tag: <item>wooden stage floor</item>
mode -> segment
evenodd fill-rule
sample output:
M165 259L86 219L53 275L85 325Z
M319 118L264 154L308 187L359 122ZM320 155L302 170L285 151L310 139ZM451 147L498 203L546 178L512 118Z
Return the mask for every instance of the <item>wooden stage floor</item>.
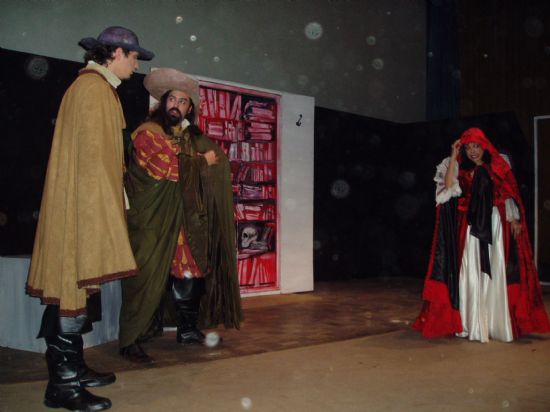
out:
M420 309L421 279L397 278L379 278L375 279L315 283L315 292L284 295L273 295L243 298L244 319L240 330L219 328L214 331L223 337L222 343L212 348L198 345L184 346L178 345L175 340L175 332L169 331L143 345L149 355L155 358L156 362L148 367L123 360L118 354L118 342L112 342L86 349L85 358L88 364L96 370L117 372L147 368L155 368L241 356L319 344L384 333L407 328ZM47 379L47 371L43 354L0 347L0 384L27 382Z
M380 278L337 282L318 282L313 293L255 297L242 300L246 318L240 331L218 329L224 340L217 347L178 346L173 331L147 344L146 349L157 361L148 367L128 363L119 356L117 341L84 350L87 363L96 370L117 372L117 381L112 385L93 389L93 393L110 398L120 412L140 410L239 411L253 407L259 411L398 411L407 410L416 412L471 411L547 412L550 404L548 362L550 358L550 336L528 335L512 343L491 342L484 344L456 338L426 340L409 327L421 307L421 278ZM47 377L43 354L0 348L0 411L41 410ZM550 312L550 287L543 286L546 309Z

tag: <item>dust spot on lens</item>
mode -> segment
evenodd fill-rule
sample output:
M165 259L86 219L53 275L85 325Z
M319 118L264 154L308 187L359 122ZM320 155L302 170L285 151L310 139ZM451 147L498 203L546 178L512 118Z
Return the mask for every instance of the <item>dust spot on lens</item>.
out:
M384 63L383 59L379 58L375 58L374 60L373 58L372 64L371 62L373 68L377 70L382 70L384 67Z
M333 182L331 186L331 192L332 196L338 199L342 199L347 197L349 195L350 191L350 186L348 182L340 179Z
M39 80L44 78L47 74L49 70L49 64L46 58L40 57L34 57L27 61L26 72L29 77L35 80Z
M320 23L316 22L311 22L306 25L304 32L307 38L311 40L317 40L321 37L323 33L323 29Z

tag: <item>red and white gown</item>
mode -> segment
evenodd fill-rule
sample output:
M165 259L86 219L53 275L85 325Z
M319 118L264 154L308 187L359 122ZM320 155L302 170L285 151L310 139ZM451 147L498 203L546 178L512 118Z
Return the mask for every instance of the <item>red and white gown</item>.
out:
M498 207L493 206L491 215L492 243L488 246L491 274L484 273L480 263L480 242L478 238L470 234L471 225L467 225L459 274L459 311L462 322L462 331L455 334L462 337L483 342L488 342L490 338L505 342L509 342L514 339L508 304L505 257L504 248L503 227ZM448 158L438 166L438 172L435 179L437 187L436 203L443 203L453 197L462 196L462 189L457 174L454 179L454 186L450 189L445 188L445 173L450 159ZM513 199L509 198L505 200L506 212L506 221L519 220L519 211ZM471 181L464 182L464 179L473 179L471 175L465 173L461 180L466 187L471 191Z
M436 223L428 272L425 279L423 294L424 305L412 327L427 337L437 337L453 335L487 343L490 339L508 342L528 333L545 333L550 331L550 325L545 311L538 277L532 259L523 206L508 163L505 177L497 175L490 165L477 166L473 171L459 170L457 164L453 187L445 188L445 177L451 158L446 158L438 165L434 179L436 183ZM469 213L484 201L484 195L487 202L485 215L475 220ZM522 231L517 238L511 236L510 223L513 219L522 222ZM474 236L479 220L491 220L484 223L489 233Z

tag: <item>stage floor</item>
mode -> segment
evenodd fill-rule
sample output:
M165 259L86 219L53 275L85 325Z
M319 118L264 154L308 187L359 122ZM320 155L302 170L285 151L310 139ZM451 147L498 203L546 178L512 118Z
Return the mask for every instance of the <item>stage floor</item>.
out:
M84 350L88 364L99 371L115 371L117 375L116 383L100 388L92 388L91 393L110 398L116 411L123 412L169 410L201 412L254 410L263 412L326 411L385 412L389 411L430 412L475 412L496 411L519 412L545 412L550 410L550 335L528 335L512 343L492 341L486 344L456 338L426 339L409 327L421 307L421 279L377 279L317 283L315 293L265 296L244 299L245 320L240 331L218 329L224 341L214 348L177 346L173 331L147 344L146 349L158 362L146 368L123 361L118 354L117 341ZM42 403L47 377L43 354L0 348L0 411L11 412L45 410ZM550 287L543 288L546 307L550 312Z
M127 362L118 355L118 342L112 342L85 349L86 362L96 370L117 372L149 368L158 368L263 353L375 335L408 328L420 309L422 280L411 278L378 278L373 279L315 283L315 292L284 295L273 295L243 298L244 319L240 330L219 328L215 330L223 339L220 344L212 348L194 345L190 346L177 345L174 332L169 331L143 345L149 355L155 358L156 362L146 367ZM47 372L43 354L0 347L0 384L27 382L47 379Z

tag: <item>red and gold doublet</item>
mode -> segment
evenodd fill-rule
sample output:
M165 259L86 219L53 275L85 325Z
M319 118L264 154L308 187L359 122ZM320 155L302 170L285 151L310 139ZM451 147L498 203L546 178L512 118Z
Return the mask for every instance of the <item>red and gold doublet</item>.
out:
M135 158L138 164L153 178L159 180L164 179L176 182L179 181L179 165L178 156L182 150L179 142L165 135L147 130L141 130L134 138L133 143L135 150ZM179 231L177 245L172 262L171 269L171 274L177 278L190 277L203 277L204 275L200 270L193 257L182 226Z

